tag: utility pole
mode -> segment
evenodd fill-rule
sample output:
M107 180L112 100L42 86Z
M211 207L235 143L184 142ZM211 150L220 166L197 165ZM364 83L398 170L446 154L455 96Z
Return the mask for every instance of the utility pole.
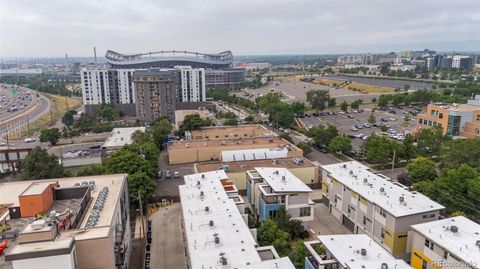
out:
M27 136L30 136L30 132L29 119L29 114L27 114Z
M393 170L394 172L395 158L396 152L394 149L393 154L392 163L392 167L391 172L393 178L393 172L394 174Z

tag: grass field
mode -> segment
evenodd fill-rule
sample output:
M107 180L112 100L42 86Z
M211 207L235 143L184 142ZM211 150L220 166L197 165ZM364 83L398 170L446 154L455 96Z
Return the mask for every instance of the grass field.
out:
M43 93L45 97L51 100L52 104L52 108L51 112L44 115L32 123L30 123L30 133L35 133L40 131L45 128L52 126L64 115L67 110L77 108L81 106L82 102L78 99L55 95Z
M343 87L346 89L362 92L360 93L392 93L394 92L394 88L387 87L383 87L353 82Z
M320 78L318 78L313 81L316 84L318 84L331 87L336 86L342 83L343 83L343 81L335 80L326 79Z

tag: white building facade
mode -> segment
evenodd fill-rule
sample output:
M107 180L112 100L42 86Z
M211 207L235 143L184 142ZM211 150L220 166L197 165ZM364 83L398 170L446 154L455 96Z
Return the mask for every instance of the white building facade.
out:
M131 104L135 103L135 97L132 77L135 70L133 69L120 69L94 68L83 68L80 73L81 75L81 79L83 103L87 105L97 105L105 103L108 104Z
M189 66L177 66L174 68L180 71L180 84L179 91L177 94L177 100L180 102L204 102L206 99L205 73L205 68L193 68Z

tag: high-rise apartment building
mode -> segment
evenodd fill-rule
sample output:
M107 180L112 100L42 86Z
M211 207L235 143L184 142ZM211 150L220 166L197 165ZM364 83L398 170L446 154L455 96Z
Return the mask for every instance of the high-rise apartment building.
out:
M180 84L178 88L177 99L178 102L204 102L206 99L205 74L205 69L201 68L193 68L190 66L176 66L175 69L179 70L179 78Z
M136 92L136 113L138 120L146 122L150 122L162 116L166 117L173 122L175 115L175 105L177 89L179 84L178 80L180 71L176 70L146 70L144 71L137 71L134 73L133 80Z
M463 69L468 69L472 68L474 63L473 58L469 57L471 56L460 55L456 55L452 57L452 68Z
M132 79L131 78L134 71L133 69L118 69L96 68L83 68L81 71L81 78L83 102L86 105L99 105L104 103L109 104L131 104L135 103L135 98Z

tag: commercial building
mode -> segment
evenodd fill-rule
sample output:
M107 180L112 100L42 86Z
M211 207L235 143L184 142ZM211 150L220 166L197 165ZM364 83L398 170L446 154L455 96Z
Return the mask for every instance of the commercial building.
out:
M198 108L200 109L194 109L196 110L191 109L187 110L176 110L175 113L175 125L177 129L183 124L184 120L187 115L198 115L202 119L209 119L213 121L216 119L215 114L214 114L207 109L203 107Z
M434 104L429 104L425 113L417 114L417 131L423 128L428 128L434 126L441 126L444 134L451 136L457 137L472 138L480 136L480 95L477 95L474 99L469 100L467 104L442 104L438 103Z
M272 159L250 160L245 161L223 162L219 161L215 162L198 163L194 165L195 172L202 172L218 170L224 170L230 181L232 181L240 192L246 192L247 171L255 169L255 167L263 167L286 168L296 177L306 184L313 187L317 187L319 180L319 176L318 167L316 166L306 158L300 157L302 158L278 158Z
M309 187L294 175L287 168L269 167L258 167L253 170L247 171L247 181L246 185L247 191L247 197L251 211L258 219L263 220L275 217L279 209L284 208L292 218L304 221L312 221L314 217L313 203L308 196L312 191Z
M179 186L180 199L182 206L184 235L189 268L195 269L212 268L267 269L293 269L294 267L288 257L281 258L272 246L258 247L256 240L256 229L250 230L247 225L248 219L244 207L244 202L233 184L229 182L226 174L221 170L183 176L186 184Z
M94 176L0 183L0 223L9 228L2 233L2 238L9 239L9 246L4 256L0 258L0 268L22 269L33 268L42 269L59 268L86 269L127 268L131 249L130 244L129 202L127 178L126 174Z
M463 55L454 55L452 58L452 68L461 69L469 69L473 68L474 64L474 60L472 57Z
M203 127L197 130L193 130L186 135L186 140L214 139L234 139L241 138L264 137L273 137L278 135L264 126L260 124L246 124L248 125L232 126L219 126Z
M411 264L414 269L432 268L453 268L476 269L480 269L480 225L462 216L454 217L411 226L413 230Z
M271 64L270 63L241 63L236 66L238 67L247 69L245 70L247 71L256 71L265 69L269 69L271 66Z
M0 172L4 172L9 171L11 172L15 175L18 169L19 163L31 152L32 148L21 148L3 147L4 146L0 147Z
M353 232L367 234L396 257L405 258L409 255L410 250L407 244L407 238L412 225L433 221L439 218L440 212L444 207L418 192L412 191L397 183L392 183L385 176L374 173L369 168L356 161L322 166L322 192L323 200L332 215Z
M363 234L344 234L342 235L326 235L318 236L318 240L310 241L304 243L309 253L305 260L305 269L385 269L412 269L405 261L395 258L377 243L368 236Z
M205 75L206 85L207 88L224 87L233 87L240 84L244 83L246 80L246 70L243 68L226 68L219 70L209 69L205 71Z
M136 91L136 115L139 120L145 122L151 122L156 119L163 116L173 122L175 119L175 106L178 83L178 70L146 70L144 71L136 71L134 74L134 84Z
M343 55L337 57L337 64L340 65L360 64L365 64L365 55Z
M272 138L263 137L251 138L242 138L241 137L234 139L227 139L181 141L175 141L168 144L168 148L169 164L176 164L202 162L220 160L223 151L251 150L256 149L278 150L282 151L286 150L286 157L291 158L298 158L303 157L303 151L296 146L281 138L276 137Z
M145 132L146 128L144 127L129 127L125 128L114 128L111 132L109 136L106 140L102 146L102 148L106 154L107 155L109 155L114 151L132 143L132 134L136 132L136 131Z

